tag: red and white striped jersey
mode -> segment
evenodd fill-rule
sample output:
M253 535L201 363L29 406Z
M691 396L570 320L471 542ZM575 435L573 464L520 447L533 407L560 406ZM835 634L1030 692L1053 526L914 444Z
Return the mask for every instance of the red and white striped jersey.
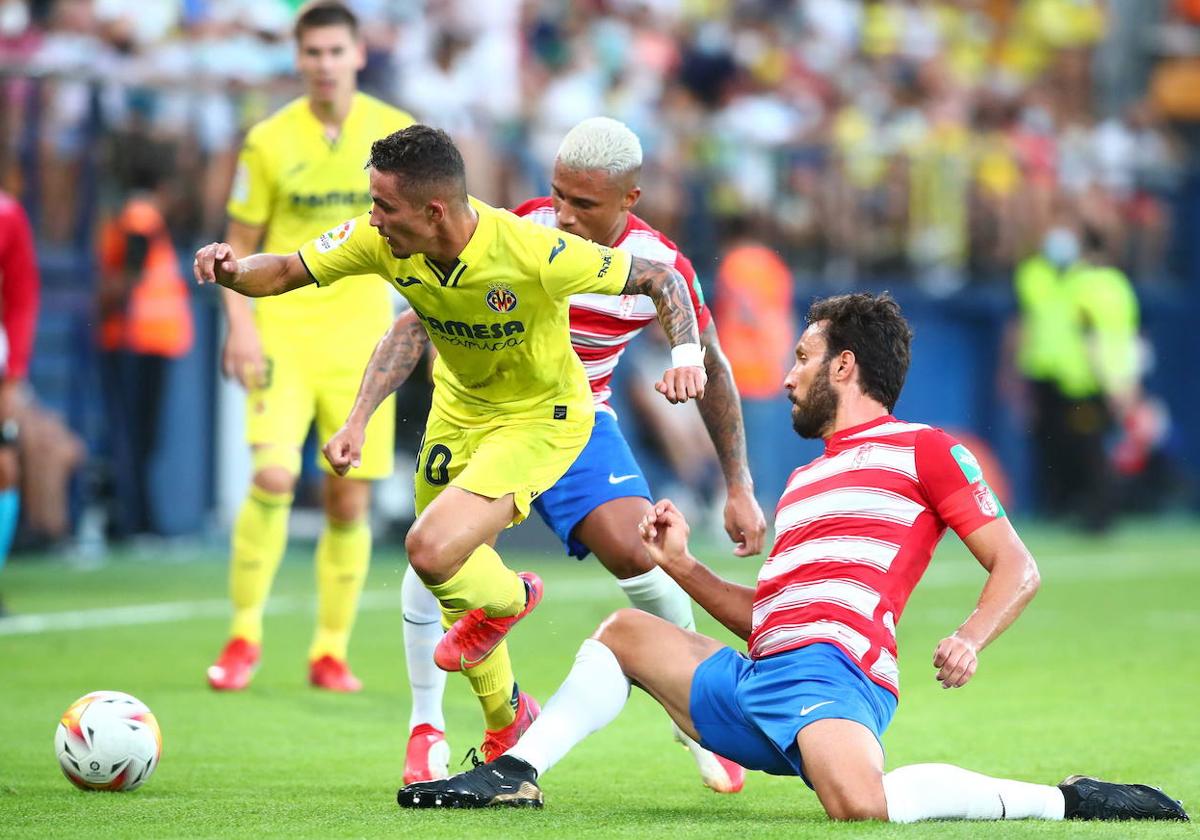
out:
M610 382L619 360L629 342L646 326L657 319L657 312L652 299L643 295L624 295L578 294L571 297L569 315L572 346L583 363L597 408L613 413L607 402L611 395ZM688 285L700 330L705 330L711 320L693 266L672 241L633 213L629 213L625 230L612 246L637 256L669 264L679 271ZM551 197L530 199L513 210L515 214L548 227L556 227L556 218Z
M830 436L823 455L792 473L775 513L776 542L758 577L749 647L751 657L757 659L818 642L834 643L853 659L873 681L898 694L899 682L895 629L903 609L948 526L963 539L984 524L1006 515L968 449L942 430L887 416Z

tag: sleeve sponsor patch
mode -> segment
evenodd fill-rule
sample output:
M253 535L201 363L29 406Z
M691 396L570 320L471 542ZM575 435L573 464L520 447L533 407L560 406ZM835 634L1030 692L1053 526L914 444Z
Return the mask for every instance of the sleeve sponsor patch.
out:
M318 253L326 253L339 247L347 241L354 229L356 223L356 219L350 219L337 227L320 235L316 241L315 248Z
M969 483L975 484L983 479L982 469L978 461L972 453L962 444L958 444L951 448L950 452Z

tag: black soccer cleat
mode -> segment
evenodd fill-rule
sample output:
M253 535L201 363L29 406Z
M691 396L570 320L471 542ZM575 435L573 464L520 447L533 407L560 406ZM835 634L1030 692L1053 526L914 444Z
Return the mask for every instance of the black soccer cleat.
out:
M1058 785L1064 796L1066 804L1065 818L1083 820L1171 820L1188 821L1189 817L1181 803L1171 798L1158 788L1140 784L1125 784L1108 782L1081 775L1072 775Z
M542 808L543 802L542 792L536 783L537 773L529 764L512 756L502 755L492 762L478 764L471 770L446 779L414 783L401 788L397 794L397 804L403 808L465 808L520 807Z

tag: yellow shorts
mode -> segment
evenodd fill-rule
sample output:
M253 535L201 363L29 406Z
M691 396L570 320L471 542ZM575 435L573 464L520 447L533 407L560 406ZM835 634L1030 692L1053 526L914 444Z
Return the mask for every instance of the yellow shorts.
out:
M334 330L321 334L287 335L267 329L259 331L268 364L265 387L251 389L247 395L247 440L252 445L275 445L301 448L315 418L319 445L323 445L344 423L353 405L364 370L382 331L375 333L365 329L349 340L345 330ZM376 410L367 427L361 467L347 473L350 478L379 479L392 474L394 465L395 401L390 395ZM328 473L333 473L324 457L318 453L318 465Z
M589 440L594 420L594 411L573 412L580 420L524 420L505 425L469 428L452 424L431 411L416 466L415 485L415 506L418 516L446 486L454 486L494 500L513 493L517 513L511 524L518 524L527 517L534 498L548 489L565 474Z

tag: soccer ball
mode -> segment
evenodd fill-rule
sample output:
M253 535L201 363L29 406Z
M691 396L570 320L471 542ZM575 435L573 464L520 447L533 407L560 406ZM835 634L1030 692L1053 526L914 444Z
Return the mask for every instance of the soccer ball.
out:
M136 789L146 781L157 766L161 753L162 738L157 720L145 704L128 694L115 691L97 691L88 694L73 703L62 716L55 735L55 751L61 768L66 777L79 788L89 790L123 791Z

